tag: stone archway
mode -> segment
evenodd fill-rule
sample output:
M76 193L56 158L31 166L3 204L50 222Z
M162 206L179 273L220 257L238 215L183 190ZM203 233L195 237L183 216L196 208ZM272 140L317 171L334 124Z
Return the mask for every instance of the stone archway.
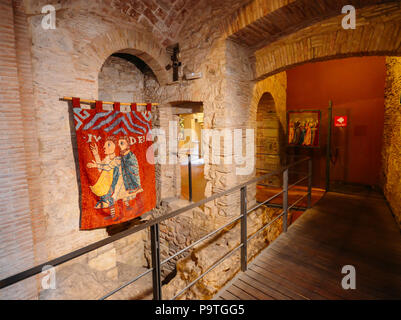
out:
M305 0L298 0L294 1L282 0L271 1L259 0L253 0L241 7L232 15L223 21L222 25L228 38L238 43L242 43L255 50L262 48L285 36L324 20L341 15L343 6L352 5L358 12L364 8L374 6L377 13L380 6L398 6L398 0L338 0L334 1L330 0L320 0L318 6L315 1Z
M274 143L270 144L276 155L275 159L276 163L275 166L280 165L284 160L283 158L284 154L282 145L286 127L286 96L287 80L286 73L284 72L272 76L256 83L253 88L250 112L250 127L254 128L255 132L255 137L259 136L260 131L265 131L269 134L269 127L273 127L271 131L271 137L266 136L256 141L255 154L255 174L259 175L268 170L275 170L270 166L265 162L268 162L262 153L269 154L268 140L276 140L275 147ZM260 192L258 192L259 186L250 188L252 200L255 196L259 201ZM277 139L272 139L273 131ZM275 184L281 181L276 179Z
M84 71L86 69L88 73L98 73L108 57L114 53L127 53L136 56L145 62L153 71L161 85L165 85L168 81L168 74L164 67L169 64L169 58L165 49L159 45L152 35L135 30L127 29L115 29L115 30L97 37L89 44L83 47L79 51L79 58L76 62L80 70Z

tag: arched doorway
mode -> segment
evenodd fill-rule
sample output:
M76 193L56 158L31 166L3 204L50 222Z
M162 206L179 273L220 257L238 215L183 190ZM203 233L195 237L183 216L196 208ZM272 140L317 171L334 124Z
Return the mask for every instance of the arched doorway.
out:
M100 100L107 101L132 102L151 102L154 97L155 86L159 87L157 79L151 68L141 59L134 55L120 52L121 53L114 53L106 59L98 75L98 96Z
M360 186L374 188L380 184L380 179L385 107L386 57L355 57L303 64L294 68L287 70L287 111L319 110L321 117L319 128L318 146L312 148L302 147L291 147L287 149L288 155L309 156L313 158L313 187L327 188L338 191L353 190ZM329 101L331 101L332 118L329 115ZM327 159L327 148L330 148L330 157ZM339 123L338 119L344 119L345 123Z
M260 99L257 109L256 122L257 120L256 133L256 175L260 176L279 169L281 162L281 157L280 157L283 132L279 118L276 112L275 103L273 97L269 92L265 92ZM277 187L281 185L281 178L278 176L272 176L267 179L258 183L256 197L257 201L264 201L263 189L269 186L275 186Z
M140 103L150 103L158 101L158 90L160 87L159 81L156 75L150 65L142 59L143 55L134 55L135 50L122 50L112 54L105 60L98 73L98 99L104 101L120 102L129 103L133 102ZM159 178L160 177L161 165L155 164L156 176L156 192L157 202L161 200L160 189L161 182ZM157 126L157 121L160 112L158 108L152 108L152 124ZM103 109L111 109L112 105L104 105ZM138 110L144 110L145 106L138 106Z
M160 86L157 77L149 65L138 56L128 53L124 50L112 54L106 58L98 74L98 99L104 101L127 103L148 103L157 101L156 91ZM112 262L109 264L114 265L113 273L117 280L129 281L125 277L134 278L140 269L148 267L147 256L148 249L147 238L147 231L144 230L139 233L113 243L105 254ZM107 235L112 235L130 228L138 223L138 221L133 220L117 224L107 227ZM156 198L157 204L160 200L160 187L161 183L160 172L160 164L155 164L156 176ZM152 125L156 122L159 112L158 108L152 108ZM122 105L121 112L127 112L130 108ZM112 109L113 105L103 105L103 109ZM138 111L144 110L145 106L137 106ZM135 152L135 147L131 145L131 151ZM141 285L141 290L145 289L147 285ZM142 174L141 180L145 177Z

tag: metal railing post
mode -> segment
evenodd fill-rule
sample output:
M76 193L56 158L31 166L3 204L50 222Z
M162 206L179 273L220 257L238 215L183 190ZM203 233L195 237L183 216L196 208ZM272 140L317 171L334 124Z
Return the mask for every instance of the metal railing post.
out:
M329 101L328 116L328 132L327 139L326 160L326 192L330 192L330 172L331 154L332 134L332 121L333 105L331 100Z
M191 154L188 154L188 171L189 187L189 202L192 202L192 169L191 158Z
M152 271L153 294L153 300L162 300L161 279L160 256L160 248L159 227L158 223L150 227L151 237L151 247L152 263L153 273Z
M312 206L312 159L309 159L308 162L308 192L307 203L307 207L309 210Z
M244 273L247 269L247 200L246 196L247 192L247 187L245 186L241 188L241 192L240 196L241 200L241 216L242 214L241 221L241 245L242 243L241 252L241 269Z
M287 228L288 210L288 167L283 173L283 232L287 232Z

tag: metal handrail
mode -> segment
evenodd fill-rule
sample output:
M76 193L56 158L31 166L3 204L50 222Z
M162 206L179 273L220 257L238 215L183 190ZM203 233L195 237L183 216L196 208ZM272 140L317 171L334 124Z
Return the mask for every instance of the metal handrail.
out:
M259 229L251 236L247 239L248 242L258 235L259 233L267 228L273 224L273 223L284 215L284 212L281 213L281 214L277 216L271 221Z
M242 215L241 215L238 217L226 224L214 231L206 235L194 242L188 246L177 252L173 255L169 257L160 263L160 265L163 265L169 261L183 253L188 250L207 239L207 238L211 237L236 222L242 218Z
M289 186L288 185L288 189L292 189L293 187L297 185L301 182L305 180L310 176L308 175L300 179L296 182L292 184Z
M301 201L306 197L309 195L307 194L301 197L296 201L289 207L288 206L288 210L290 210L296 206L296 204L297 204Z
M148 274L152 271L153 271L153 268L151 268L146 271L132 279L119 287L108 293L99 299L100 300L104 300L113 295L124 288Z
M241 244L237 246L233 249L227 253L210 267L210 268L199 276L188 285L177 293L171 300L175 300L178 296L182 295L184 292L195 284L202 278L206 275L216 267L222 262L229 257L235 253L235 251L243 247L245 245L241 243Z
M256 205L247 211L248 214L253 211L264 205L265 205L272 200L276 198L285 192L283 191L285 190L283 190L264 201Z
M0 280L0 289L4 288L42 272L42 268L47 265L56 266L66 262L121 239L150 227L151 232L152 267L138 276L105 295L100 299L105 299L109 297L144 276L152 272L153 276L153 293L155 301L161 299L161 287L160 270L161 266L208 238L226 228L241 219L241 245L237 247L230 253L226 255L179 293L174 298L180 295L235 251L241 247L241 270L245 271L247 267L247 244L255 235L255 234L248 238L246 228L247 218L247 214L274 199L284 193L284 200L283 202L284 212L259 230L258 233L269 226L280 217L283 216L283 231L287 231L287 213L294 205L307 196L308 196L308 207L310 207L311 191L312 161L308 156L285 166L280 169L252 179L227 190L213 195L167 214L111 236L69 253L13 275L4 279ZM200 206L231 193L241 189L241 215L228 223L198 240L161 262L160 259L160 249L159 224L164 221L175 217L185 212ZM246 192L247 186L266 179L271 176L275 175L283 173L284 180L283 191L276 194L262 203L255 206L248 211L246 203ZM308 175L295 183L291 187L308 178L308 193L288 208L288 169L308 160L309 162Z

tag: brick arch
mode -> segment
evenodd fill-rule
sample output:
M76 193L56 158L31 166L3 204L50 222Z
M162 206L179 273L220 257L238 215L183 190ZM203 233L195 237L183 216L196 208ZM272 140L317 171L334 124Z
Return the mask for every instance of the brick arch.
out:
M276 111L276 103L271 93L269 92L264 92L259 101L257 109L256 122L256 131L255 135L256 145L256 175L262 175L277 169L280 167L281 159L280 155L283 133L279 118ZM263 197L263 192L260 192L263 184L278 185L280 184L280 180L275 175L258 184L256 197L259 202Z
M254 84L251 103L250 112L250 120L252 128L256 128L257 113L260 102L263 96L267 93L269 93L275 103L274 106L275 110L274 110L279 118L282 125L285 131L286 115L286 88L287 82L286 73L285 72L276 74L268 78L258 82Z
M256 50L261 48L287 35L316 23L341 14L342 8L347 5L353 5L358 11L363 8L370 6L380 6L384 4L393 3L398 4L399 0L319 0L317 6L316 1L304 0L277 0L273 1L259 0L253 0L240 8L230 16L222 21L222 27L225 33L226 37Z
M97 37L91 41L91 43L84 46L80 49L79 64L80 70L89 68L88 73L95 71L98 73L106 59L114 53L120 52L132 54L143 60L153 71L161 85L165 85L168 81L168 74L164 67L169 63L169 58L165 49L158 44L151 34L147 34L133 29L124 29L116 28L116 29ZM92 69L95 65L95 70Z
M258 111L264 107L268 108L268 111L274 113L277 117L280 123L281 129L281 136L279 141L279 157L277 160L277 166L283 159L283 149L281 146L286 127L286 87L287 83L286 72L276 74L268 78L254 84L253 88L251 104L250 103L249 126L256 131L255 138L259 135L257 132L260 127L260 123L258 123ZM263 158L258 153L258 148L255 148L255 154L256 164L255 172L257 175L262 173L257 170L263 162ZM251 191L255 199L261 200L263 197L263 191L261 191L260 186ZM278 183L279 181L276 176L273 181L269 181L269 183Z
M262 108L267 112L270 113L276 113L275 102L273 97L271 93L267 91L263 93L259 101L258 106L258 111L256 112L260 112Z
M354 56L382 55L401 56L401 38L399 34L401 30L401 3L390 3L385 5L381 5L379 11L377 6L368 7L357 11L357 24L356 29L344 30L341 25L342 15L328 19L293 33L255 52L255 80L262 80L276 73L281 72L300 64Z

